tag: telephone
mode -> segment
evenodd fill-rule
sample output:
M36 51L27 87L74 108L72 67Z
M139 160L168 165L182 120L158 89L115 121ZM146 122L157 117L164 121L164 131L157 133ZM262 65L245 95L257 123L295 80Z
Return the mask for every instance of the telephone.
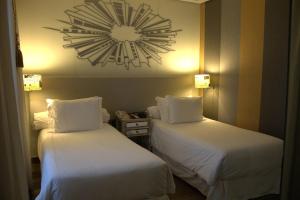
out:
M116 114L119 118L124 119L130 119L131 118L126 111L122 111L118 110L120 111L116 111Z
M147 118L147 113L144 111L140 112L136 112L129 114L136 118Z
M148 115L144 112L139 112L129 113L129 114L125 111L116 111L116 115L120 118L125 119L133 119L146 118L147 116Z

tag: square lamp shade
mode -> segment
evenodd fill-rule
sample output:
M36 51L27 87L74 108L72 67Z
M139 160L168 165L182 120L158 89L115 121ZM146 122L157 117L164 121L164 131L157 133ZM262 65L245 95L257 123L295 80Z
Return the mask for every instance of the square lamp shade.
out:
M198 74L196 75L195 76L195 88L209 88L210 82L210 75L208 74Z
M42 80L42 76L38 74L24 74L23 77L24 87L24 91L30 91L41 90L42 88L42 83L41 85Z

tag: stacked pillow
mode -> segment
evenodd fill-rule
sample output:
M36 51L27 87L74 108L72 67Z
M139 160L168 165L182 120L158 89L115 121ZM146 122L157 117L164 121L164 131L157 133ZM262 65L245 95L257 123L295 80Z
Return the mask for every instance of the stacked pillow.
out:
M168 122L169 114L168 109L169 111L167 99L165 98L160 97L156 97L155 99L157 103L157 106L160 112L161 120L167 122Z
M156 97L155 99L157 103L157 107L160 113L161 119L162 121L170 123L182 123L197 122L202 120L203 118L203 108L202 97L181 97L167 96L164 98L160 97Z
M109 121L110 116L106 109L102 108L102 97L92 97L90 98L79 99L73 100L47 100L48 106L48 112L34 113L34 123L35 129L52 128L54 132L71 132L91 130L97 129L101 127L103 123Z
M32 118L34 118L33 125L35 130L39 130L49 128L49 122L48 111L46 111L42 112L34 113L34 117Z
M150 117L154 119L161 119L160 110L159 112L158 106L152 106L147 108L147 112L149 116Z

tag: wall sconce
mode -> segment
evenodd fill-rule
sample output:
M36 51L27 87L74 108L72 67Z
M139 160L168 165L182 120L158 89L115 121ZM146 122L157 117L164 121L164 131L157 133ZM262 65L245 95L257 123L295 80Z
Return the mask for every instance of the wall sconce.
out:
M198 74L196 75L195 76L195 88L209 88L210 86L210 75L208 74Z
M24 74L23 77L24 87L24 91L30 91L41 90L42 88L42 76L38 74Z

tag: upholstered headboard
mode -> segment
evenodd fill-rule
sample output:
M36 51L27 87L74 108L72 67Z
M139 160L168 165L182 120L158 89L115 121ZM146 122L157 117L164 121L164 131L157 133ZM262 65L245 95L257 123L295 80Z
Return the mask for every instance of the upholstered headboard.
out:
M113 114L116 110L137 111L141 111L146 109L146 107L155 104L154 97L159 96L171 95L184 96L197 95L197 90L194 89L194 80L193 75L184 75L184 76L161 78L69 78L47 77L43 77L43 89L40 91L30 92L30 109L32 113L46 110L46 105L45 98L68 99L83 98L93 96L99 96L103 97L103 107L107 108Z

